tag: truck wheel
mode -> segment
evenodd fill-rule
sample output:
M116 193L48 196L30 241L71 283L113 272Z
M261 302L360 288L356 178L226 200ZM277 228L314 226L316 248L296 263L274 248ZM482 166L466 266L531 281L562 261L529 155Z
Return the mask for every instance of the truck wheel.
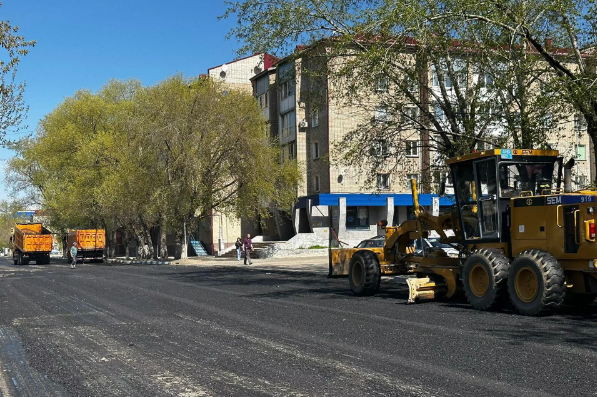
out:
M558 260L547 252L536 249L523 251L513 261L510 268L508 282L508 289L511 300L515 308L520 314L533 316L543 314L548 314L554 310L560 308L564 300L565 290L565 281L564 272Z
M574 306L586 306L591 305L596 298L597 298L597 294L587 293L575 293L567 292L564 299L564 304Z
M380 267L377 256L372 251L359 251L354 254L350 261L349 268L349 281L350 287L353 293L358 296L369 295L374 295L379 289L381 278L381 274Z
M13 253L13 262L15 266L19 265L18 258L18 257L17 253Z
M463 288L468 302L477 310L487 310L499 308L507 302L507 281L509 262L505 255L499 249L483 248L476 251L467 258L462 269Z
M17 263L19 266L23 265L23 256L22 252L18 252L17 255Z

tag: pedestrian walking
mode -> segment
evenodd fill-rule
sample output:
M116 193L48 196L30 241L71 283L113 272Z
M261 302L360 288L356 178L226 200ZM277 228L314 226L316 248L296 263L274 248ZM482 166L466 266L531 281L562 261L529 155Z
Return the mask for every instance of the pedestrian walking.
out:
M252 263L250 256L250 253L253 249L252 242L250 234L247 234L246 238L243 239L243 247L245 255L244 261L244 265L251 265Z
M237 261L240 261L241 259L241 255L243 244L240 237L238 237L235 244L236 249L237 253Z
M76 268L77 256L78 249L77 248L77 242L74 242L72 247L70 249L71 256L72 258L71 269L72 269Z

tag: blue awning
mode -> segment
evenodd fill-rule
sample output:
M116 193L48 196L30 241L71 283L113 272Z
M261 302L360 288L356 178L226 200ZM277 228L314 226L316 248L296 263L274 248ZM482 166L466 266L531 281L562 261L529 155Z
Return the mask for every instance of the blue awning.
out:
M406 193L400 194L385 194L347 193L343 194L339 193L322 193L309 196L300 197L295 207L298 208L306 208L307 200L311 200L313 205L334 206L338 206L340 197L346 197L346 206L385 206L388 197L394 197L394 206L413 206L412 195ZM439 197L435 194L419 194L419 205L428 206L432 205L432 197ZM456 203L453 196L440 197L440 206L450 206Z

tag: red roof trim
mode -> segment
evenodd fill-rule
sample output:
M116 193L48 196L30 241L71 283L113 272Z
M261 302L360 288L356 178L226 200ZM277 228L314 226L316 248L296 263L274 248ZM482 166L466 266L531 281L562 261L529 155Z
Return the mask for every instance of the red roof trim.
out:
M278 61L278 58L267 53L262 52L258 53L257 53L228 62L212 67L208 69L208 73L212 70L220 67L224 65L225 64L230 64L262 55L263 55L264 69L269 69L272 65Z

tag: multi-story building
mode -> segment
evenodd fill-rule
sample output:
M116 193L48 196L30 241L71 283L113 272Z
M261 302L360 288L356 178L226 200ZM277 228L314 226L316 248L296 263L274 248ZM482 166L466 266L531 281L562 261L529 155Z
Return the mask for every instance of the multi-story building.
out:
M271 67L279 60L267 53L259 53L243 58L239 59L217 66L208 69L208 75L213 81L221 83L226 88L237 90L243 90L251 93L253 89L251 82L252 77Z
M292 210L290 226L276 209L271 209L275 216L264 229L251 220L235 221L220 215L218 222L225 220L227 224L238 222L229 238L224 235L225 246L232 244L236 236L249 232L263 235L276 240L287 240L295 235L293 239L299 246L301 240L311 245L343 242L352 245L381 232L376 224L384 219L396 225L412 217L412 200L410 192L410 179L421 180L423 170L436 160L435 154L419 142L426 138L415 129L409 130L403 138L405 149L398 167L383 167L383 161L374 174L360 166L348 166L339 160L341 153L336 149L345 136L371 119L382 121L387 117L382 107L365 109L356 105L343 103L338 92L343 86L327 75L315 75L308 73L303 69L313 70L316 59L289 57L274 64L272 57L260 53L233 67L233 63L209 69L209 74L217 81L221 81L231 87L246 89L250 85L269 126L269 135L281 148L281 162L293 161L302 170L303 179L297 187L298 202ZM576 157L575 176L576 187L582 187L590 183L590 144L582 118L570 116L563 118L557 133L552 134L548 142L553 149L558 149L564 158ZM436 195L428 193L420 195L421 204L430 210L434 201L441 207L449 207L454 203L447 197L435 200ZM427 79L430 91L436 89L437 73L429 67ZM387 156L386 142L379 140L374 155ZM232 73L246 72L247 66L252 66L254 72L236 80ZM416 106L404 112L412 119L419 117ZM381 96L388 88L387 84L379 84L376 89ZM491 144L479 143L477 150L489 149ZM500 135L500 126L495 126L494 133ZM212 242L216 240L212 227ZM438 112L430 103L431 111Z
M337 147L346 135L366 124L370 120L382 121L388 117L383 108L370 105L367 109L345 102L340 92L344 87L329 76L317 76L312 63L320 61L307 58L309 54L304 52L302 58L290 57L278 62L276 77L278 97L278 131L283 161L297 161L297 166L304 170L304 182L297 187L299 199L293 211L294 231L299 234L315 234L322 242L329 239L353 245L363 239L381 233L376 224L383 219L397 225L412 216L412 200L410 192L410 179L421 180L423 171L440 158L436 153L420 143L426 137L414 129L405 131L401 138L406 149L398 167L385 167L382 161L373 175L367 168L356 166L346 166L339 158L342 154ZM589 138L579 117L563 115L557 131L549 135L548 144L566 159L575 157L575 188L581 188L590 183L590 165ZM430 90L439 90L436 71L430 66L426 80ZM435 194L421 194L421 204L430 208ZM386 142L380 141L374 155L386 155ZM499 136L503 133L501 125L494 125L489 136ZM448 198L441 197L439 206L450 206L454 203ZM417 107L405 111L413 118L417 118ZM376 91L388 90L387 84L378 84ZM477 150L489 149L491 145L480 143ZM430 111L435 113L442 112L429 102ZM373 180L373 184L366 184L368 178ZM479 79L485 76L475 76L470 78Z

